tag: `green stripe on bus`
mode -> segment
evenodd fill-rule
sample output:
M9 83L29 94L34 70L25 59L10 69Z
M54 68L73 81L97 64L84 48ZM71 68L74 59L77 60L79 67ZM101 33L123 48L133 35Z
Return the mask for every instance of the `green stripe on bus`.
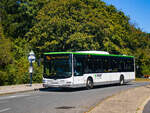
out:
M48 52L44 53L44 55L53 54L72 54L74 52Z
M73 54L86 55L92 55L105 56L109 56L122 57L129 57L133 58L135 56L131 56L121 55L107 54L103 54L91 53L85 53L71 52L46 52L48 53L44 53L44 55L55 54Z
M72 53L74 54L87 55L92 55L105 56L111 56L124 57L132 57L133 58L135 56L130 56L120 55L108 54L102 54L90 53Z

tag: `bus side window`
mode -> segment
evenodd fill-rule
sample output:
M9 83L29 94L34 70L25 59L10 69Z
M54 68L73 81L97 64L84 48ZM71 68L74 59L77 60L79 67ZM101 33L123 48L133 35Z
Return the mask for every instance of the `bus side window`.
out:
M112 68L112 72L118 72L119 70L119 66L118 62L119 62L117 58L113 58L112 56L111 66Z
M104 72L108 72L109 66L109 61L108 57L104 57L103 59L102 57L103 68Z
M74 76L82 76L83 74L83 64L81 59L77 58L76 57L74 64Z
M84 61L84 68L85 66L84 70L84 74L89 73L89 68L86 61L85 63Z
M93 73L94 69L93 71L93 64L94 66L92 59L90 58L86 58L88 59L84 60L84 65L85 69L84 67L84 73L87 73L85 74L89 73Z

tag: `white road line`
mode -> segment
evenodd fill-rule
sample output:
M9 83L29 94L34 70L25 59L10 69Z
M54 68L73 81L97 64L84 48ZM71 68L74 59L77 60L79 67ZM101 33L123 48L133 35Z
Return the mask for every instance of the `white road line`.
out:
M39 96L34 96L30 97L27 97L27 99L33 99L41 97Z
M3 112L10 110L12 108L7 108L0 110L0 113Z
M0 100L10 99L22 97L31 96L29 95L14 95L12 96L0 97Z
M2 101L4 100L0 101L0 104L7 103L9 101Z

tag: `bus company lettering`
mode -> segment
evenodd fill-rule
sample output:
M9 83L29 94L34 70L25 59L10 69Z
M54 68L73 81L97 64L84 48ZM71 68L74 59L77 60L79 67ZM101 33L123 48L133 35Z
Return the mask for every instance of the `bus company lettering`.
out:
M53 57L51 56L46 56L46 59L49 60L62 59L68 59L70 57L68 56L57 56Z
M101 79L102 78L102 74L101 73L99 74L95 74L95 77L99 77Z

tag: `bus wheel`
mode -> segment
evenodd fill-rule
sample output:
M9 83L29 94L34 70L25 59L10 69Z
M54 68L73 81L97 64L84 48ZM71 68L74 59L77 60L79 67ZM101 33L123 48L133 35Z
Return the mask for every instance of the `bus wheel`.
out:
M92 78L88 78L87 80L86 87L88 89L92 89L93 87L93 82Z
M120 77L120 83L118 84L123 85L124 83L124 76L122 74Z

